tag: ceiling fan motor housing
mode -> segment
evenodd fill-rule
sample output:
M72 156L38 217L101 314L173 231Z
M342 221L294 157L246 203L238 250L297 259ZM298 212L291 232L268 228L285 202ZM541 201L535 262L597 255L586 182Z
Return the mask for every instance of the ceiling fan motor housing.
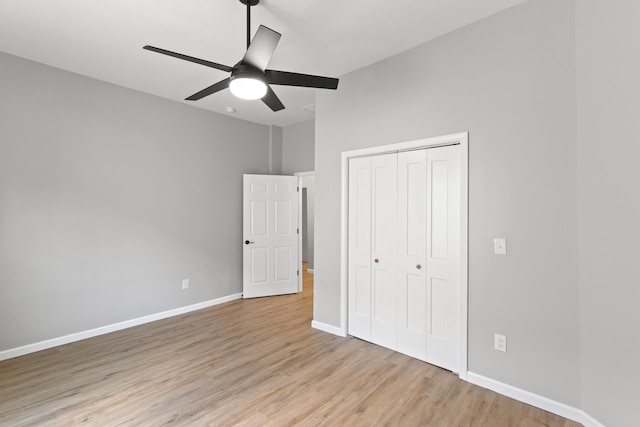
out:
M240 62L233 67L233 71L231 72L230 81L239 78L250 78L262 81L266 84L267 83L263 72L257 68L254 67L248 64L244 64Z

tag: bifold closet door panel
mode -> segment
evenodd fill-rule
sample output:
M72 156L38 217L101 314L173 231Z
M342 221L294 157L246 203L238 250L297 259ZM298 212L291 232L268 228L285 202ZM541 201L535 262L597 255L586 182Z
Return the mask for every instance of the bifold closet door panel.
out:
M460 146L456 145L349 159L349 263L348 310L349 334L456 372L459 366L460 338L460 234Z
M372 188L371 157L349 159L349 227L348 242L349 246L348 297L348 333L353 336L370 341L371 337L371 207Z
M427 150L427 260L426 280L427 300L427 350L426 361L449 370L457 371L459 365L460 321L460 151L460 145L456 145Z
M396 350L397 325L396 304L397 288L396 284L397 274L397 153L382 155L371 157L372 184L371 235L372 282L371 341L375 343Z
M398 214L397 229L398 243L397 306L397 351L422 360L426 358L426 278L425 273L427 269L426 258L426 236L427 180L426 175L427 149L398 153Z

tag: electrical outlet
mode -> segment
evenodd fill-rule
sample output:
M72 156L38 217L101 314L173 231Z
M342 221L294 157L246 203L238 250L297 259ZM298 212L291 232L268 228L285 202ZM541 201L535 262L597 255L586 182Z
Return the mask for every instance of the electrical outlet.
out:
M182 290L190 289L189 288L189 279L183 279L182 282Z
M507 253L506 242L506 238L495 238L494 241L494 254L502 255L506 255Z
M499 334L495 334L494 341L494 348L499 351L506 352L507 350L507 337L503 335Z

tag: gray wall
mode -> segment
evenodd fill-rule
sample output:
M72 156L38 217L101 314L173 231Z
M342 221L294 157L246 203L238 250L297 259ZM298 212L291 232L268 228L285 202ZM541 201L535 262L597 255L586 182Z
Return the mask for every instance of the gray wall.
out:
M314 321L340 326L340 153L344 151L464 131L470 131L469 156L469 370L494 379L580 408L578 265L575 52L573 1L537 0L526 3L463 28L397 56L341 77L339 91L317 93L315 162L316 176L316 235ZM507 237L508 256L493 255L492 238ZM508 336L508 353L493 350L494 332Z
M269 157L270 161L269 168L269 173L276 175L284 174L282 168L283 170L283 128L276 126L270 126L269 129L270 133L269 146Z
M637 365L640 360L640 283L637 267L640 256L640 166L640 145L638 141L640 109L640 25L640 3L636 0L619 0L607 2L599 0L576 0L578 102L578 153L580 246L582 395L584 409L607 426L624 426L637 425L640 375Z
M315 119L306 121L283 128L282 159L282 170L283 174L292 174L300 172L307 172L315 170ZM311 176L305 176L302 183L303 188L307 188L308 217L307 218L308 229L306 234L307 240L303 249L303 258L309 262L308 269L315 269L314 246L315 187L315 177Z
M292 174L298 172L304 172L313 171L315 162L314 154L315 140L315 120L310 120L283 128L282 167L284 174Z
M241 235L242 173L268 173L269 128L237 120L97 81L0 53L0 326L0 351L241 292ZM181 279L190 278L192 289L181 291Z

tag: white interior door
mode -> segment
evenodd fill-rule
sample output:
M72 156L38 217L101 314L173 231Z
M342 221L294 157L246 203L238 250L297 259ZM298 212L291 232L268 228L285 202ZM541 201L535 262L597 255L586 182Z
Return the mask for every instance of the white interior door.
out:
M372 261L371 254L371 157L366 157L350 159L349 164L349 273L348 304L349 324L349 334L356 337L369 341L371 340L371 265Z
M426 282L427 296L427 347L426 362L457 372L459 365L460 327L460 264L461 260L460 247L460 145L455 145L427 150L427 260Z
M243 182L243 298L249 298L294 293L298 292L299 263L298 256L298 176L252 175L244 174Z
M426 320L427 316L426 299L426 274L427 269L426 256L427 239L426 226L427 194L427 149L398 153L398 255L397 300L398 330L397 351L425 361L426 354Z
M460 145L449 146L349 159L349 271L348 304L349 334L401 352L453 371L459 370L461 276Z
M371 216L371 258L373 259L371 277L372 306L371 310L371 342L390 348L396 349L396 321L397 241L396 237L397 209L397 153L371 157L372 185Z

